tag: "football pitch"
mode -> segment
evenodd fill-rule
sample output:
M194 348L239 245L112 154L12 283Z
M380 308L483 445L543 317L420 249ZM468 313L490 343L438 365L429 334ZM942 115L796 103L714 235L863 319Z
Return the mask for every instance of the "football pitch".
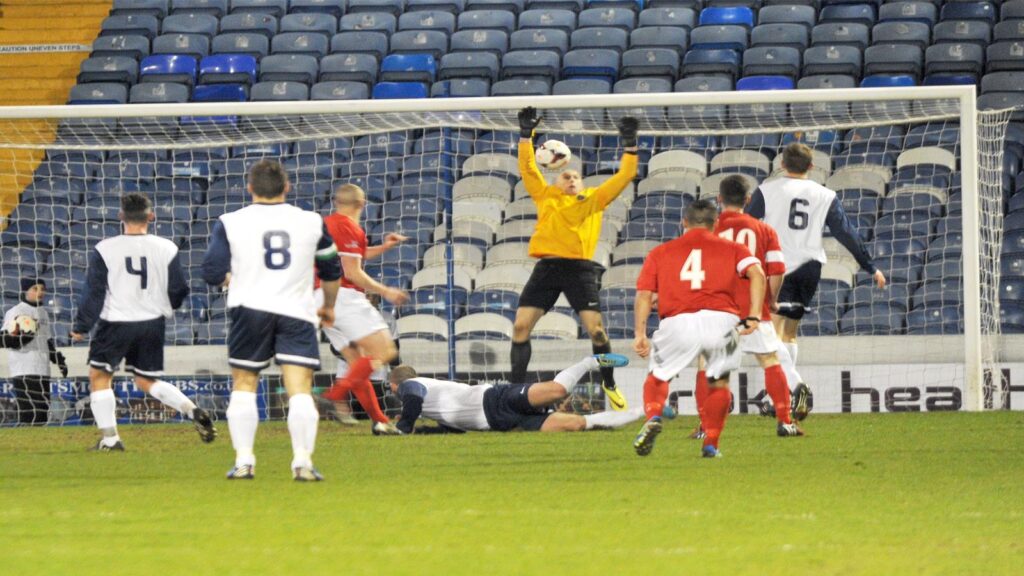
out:
M441 436L371 437L368 424L354 429L322 421L315 461L328 481L317 484L294 483L289 475L290 444L285 423L262 424L257 438L257 480L228 482L223 476L234 460L225 422L219 422L220 438L212 445L202 445L189 425L122 426L126 453L88 453L97 433L92 427L0 430L0 573L10 576L25 574L310 574L373 574L515 575L526 574L1024 574L1024 412L811 416L805 438L776 439L771 421L754 416L730 417L719 460L699 459L699 442L687 439L693 417L669 422L651 457L639 458L630 449L636 425L620 431L569 434L483 433Z

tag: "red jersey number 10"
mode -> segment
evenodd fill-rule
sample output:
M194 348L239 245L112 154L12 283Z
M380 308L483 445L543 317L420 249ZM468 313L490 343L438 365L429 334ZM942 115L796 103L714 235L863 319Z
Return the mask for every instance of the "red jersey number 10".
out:
M752 254L757 254L757 239L754 231L748 228L740 229L738 233L733 229L729 228L719 233L718 236L729 241L746 245Z

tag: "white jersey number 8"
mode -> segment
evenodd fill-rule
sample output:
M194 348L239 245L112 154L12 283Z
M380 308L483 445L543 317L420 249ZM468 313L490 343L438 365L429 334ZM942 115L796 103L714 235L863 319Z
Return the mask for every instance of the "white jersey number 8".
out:
M689 254L680 272L680 281L689 281L691 290L700 290L705 279L705 273L702 268L702 251L699 249L694 249Z
M755 232L748 228L744 228L735 233L733 228L722 231L718 236L729 241L746 245L752 254L757 254L757 240Z

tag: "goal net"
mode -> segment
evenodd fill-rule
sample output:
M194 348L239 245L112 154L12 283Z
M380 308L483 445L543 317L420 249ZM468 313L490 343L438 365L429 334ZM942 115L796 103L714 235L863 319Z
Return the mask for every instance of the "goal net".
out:
M538 209L521 184L517 158L517 109L532 104L542 112L538 143L550 138L568 143L586 186L598 185L618 169L621 153L614 123L626 114L640 118L640 174L606 210L594 260L605 267L600 305L613 351L632 354L634 280L649 249L680 234L682 211L695 198L715 198L721 178L742 173L753 187L780 174L781 149L791 141L804 142L815 151L811 178L833 189L890 285L879 291L836 240L826 239L828 257L812 312L801 322L798 368L814 393L817 411L904 411L1011 407L1014 364L1024 346L1008 334L1023 331L1024 234L1018 212L1007 213L1024 144L1010 111L977 111L970 86L914 89L656 94L566 97L13 108L0 110L0 192L5 219L0 241L4 312L19 301L21 278L40 277L48 286L44 305L56 343L69 358L70 375L63 379L53 366L49 422L74 423L89 420L85 345L73 345L67 336L83 288L88 252L99 240L119 233L119 196L141 191L153 199L157 216L151 232L176 241L193 290L187 302L167 323L166 373L203 407L222 412L229 387L225 342L228 327L224 296L204 285L198 270L216 217L247 204L246 177L250 165L266 157L282 161L293 184L289 202L327 215L334 186L351 181L366 190L369 202L362 221L372 245L394 231L410 240L364 264L372 277L410 291L410 302L399 308L383 303L400 344L401 360L424 374L476 383L506 380L517 297L536 262L526 253ZM590 338L563 296L534 328L530 379L545 379L591 350ZM118 377L119 416L130 421L162 421L175 417L144 399L126 377ZM764 379L752 361L732 377L738 412L756 411ZM264 377L259 401L265 418L283 415L281 387L272 368ZM616 376L629 401L639 407L645 366L636 358ZM589 411L604 408L596 373L562 409ZM672 399L682 413L693 413L691 369L671 382ZM3 423L19 422L15 388L8 378L0 388ZM320 386L331 381L335 361L324 345Z

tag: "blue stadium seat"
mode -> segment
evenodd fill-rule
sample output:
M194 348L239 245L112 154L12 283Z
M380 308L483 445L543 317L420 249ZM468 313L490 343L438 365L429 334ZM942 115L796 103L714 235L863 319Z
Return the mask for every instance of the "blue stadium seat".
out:
M111 15L148 15L160 19L167 15L170 8L170 4L169 0L113 0L111 11Z
M626 49L628 45L628 32L620 28L582 28L573 32L570 37L570 49L610 48L619 51L620 53Z
M928 24L914 21L897 21L895 22L883 22L875 25L872 31L872 37L875 44L911 44L923 49L927 48L930 44L931 30Z
M688 33L686 29L668 26L639 27L630 33L629 49L644 48L665 48L675 50L680 57L686 50L688 46Z
M258 59L265 57L270 51L270 39L260 34L248 33L227 33L215 36L212 42L211 51L216 54L243 54L250 55Z
M914 290L911 300L911 309L919 309L951 306L956 307L962 305L963 299L963 290L961 281L958 277L944 280L937 280L926 282Z
M1005 305L1000 307L1000 323L1003 334L1020 334L1024 333L1024 308L1012 305Z
M220 34L231 33L254 34L265 36L268 40L278 32L279 25L277 17L267 14L242 13L227 15L220 20Z
M986 48L986 72L1005 71L1024 71L1024 41L1005 41L991 44Z
M736 90L787 90L794 89L794 84L793 79L787 76L778 76L764 75L762 76L752 76L741 78L737 81Z
M690 199L681 194L673 192L658 193L654 192L638 197L630 208L628 215L628 221L643 220L649 218L675 222L681 222L684 210ZM631 263L643 263L641 262L627 262Z
M805 27L808 31L816 25L816 15L814 6L808 6L788 4L784 5L763 6L758 13L758 25L771 24L799 24Z
M344 13L346 3L335 0L290 0L289 13L295 14L310 13L317 13L328 14L340 19Z
M107 36L112 35L116 36L139 35L151 39L157 36L160 25L160 21L154 16L146 14L128 14L126 15L113 15L108 17L101 22L100 36Z
M373 88L373 99L380 99L422 98L428 97L428 92L426 87L423 83L407 82L379 82Z
M826 6L821 9L818 23L835 22L859 23L869 27L873 26L876 22L875 7L869 4L835 4Z
M366 53L352 53L350 54L332 54L324 57L320 62L319 82L362 82L371 85L378 79L378 62L376 56Z
M452 52L463 51L488 52L500 59L509 49L509 35L502 31L483 29L479 30L467 30L454 33L450 38L450 48Z
M918 46L903 44L881 44L868 47L864 53L864 76L883 75L905 75L912 76L915 80L921 77L923 66L923 50Z
M941 10L941 20L945 21L968 20L979 20L994 25L997 20L997 11L991 2L958 2L944 3Z
M449 293L453 301L452 316L457 318L462 316L469 296L464 288L454 287L450 292L446 287L432 286L411 291L408 305L414 314L430 314L445 317L449 316L448 299Z
M563 80L556 82L552 88L552 94L556 95L577 94L606 94L611 93L611 85L604 80L581 78Z
M142 60L140 67L140 82L171 82L183 84L190 86L195 83L197 71L197 62L195 58L183 56L167 55L150 56Z
M746 49L749 44L749 30L743 26L733 25L702 25L690 31L690 50L732 50L741 51Z
M426 54L432 56L436 62L448 51L448 38L445 32L424 30L404 31L395 33L390 40L392 55L399 54L405 55L420 54Z
M614 50L608 49L587 49L583 50L571 50L565 55L562 65L562 77L587 77L591 76L605 78L611 83L617 78L619 70L620 54Z
M886 303L876 303L868 305L855 306L844 313L840 320L840 334L875 335L890 335L903 333L904 327L905 311Z
M932 233L934 226L934 219L927 210L910 210L881 215L875 225L875 237L881 239L927 237Z
M714 25L739 25L744 26L748 29L754 27L754 13L749 7L735 6L731 7L714 7L706 8L699 13L699 26Z
M442 57L438 74L438 79L467 78L482 78L492 82L497 81L500 67L498 58L494 53L466 52L452 52Z
M520 76L532 77L537 75L555 79L559 76L560 57L557 53L547 50L514 50L505 54L502 60L502 67L501 72L503 78L510 78Z
M786 23L762 24L755 27L751 32L751 46L776 46L791 47L800 50L805 50L809 44L809 33L807 28L800 24Z
M664 77L673 82L679 75L680 61L679 53L675 50L666 48L648 48L638 49L634 48L623 53L621 75L622 79L636 76L657 77ZM672 91L670 85L666 91Z
M682 75L686 77L706 75L724 75L729 77L730 90L735 77L739 75L741 56L734 50L690 50L685 55L683 60Z
M794 48L782 47L757 47L748 49L743 52L743 76L768 75L776 75L787 76L794 79L799 76L800 71L801 57L800 51Z
M339 31L377 31L384 32L389 36L395 32L397 28L397 19L395 15L384 12L363 12L361 13L350 13L342 16L339 22Z
M627 310L632 309L635 298L636 290L631 288L605 288L600 290L599 295L601 310ZM628 262L638 264L642 262Z
M870 306L877 304L887 305L891 309L897 310L901 315L910 309L910 292L907 285L889 283L883 291L874 286L858 286L851 291L847 300L847 305L851 307Z
M279 18L287 13L288 9L288 0L231 0L230 7L230 15L244 15L248 14L259 15L271 15Z
M290 33L279 33L272 38L271 43L271 53L276 54L283 54L290 53L311 55L321 59L328 51L328 41L327 36L317 33L288 32Z
M940 308L925 308L913 310L907 314L907 334L917 335L958 334L963 333L962 315L959 309L955 307L942 307Z
M164 34L154 39L152 43L152 50L154 54L180 54L194 57L199 59L209 55L210 51L210 38L204 35L192 34L177 34Z
M343 31L333 37L330 46L331 53L371 53L380 60L389 52L389 42L387 33L379 31Z
M930 2L914 1L885 2L879 9L879 22L891 22L895 21L904 22L917 22L922 23L930 27L934 26L938 18L938 9L936 5Z
M90 57L82 62L77 80L80 84L92 83L115 82L130 85L136 83L139 73L139 64L132 58L124 56L108 56L106 57ZM149 56L144 62L153 57Z
M305 83L292 81L265 81L253 85L250 94L252 101L297 101L309 99L309 85Z
M189 13L197 13L208 14L219 18L228 12L228 0L171 0L171 7L170 14Z
M620 231L620 241L624 242L631 240L646 240L665 241L677 237L680 232L680 220L673 221L649 219L642 221L628 222Z
M122 56L138 60L150 54L150 40L144 36L138 35L111 35L98 37L92 44L91 57Z
M637 14L632 10L610 7L595 7L585 9L579 13L577 22L578 28L598 27L599 28L618 28L624 30L628 34L636 25Z
M398 21L398 30L434 30L441 31L449 35L455 33L456 19L454 14L448 12L438 11L417 11L415 12L408 12L400 15Z
M916 82L914 76L904 75L874 75L863 78L859 86L868 88L881 87L904 87L915 86Z
M676 6L670 7L657 7L647 8L640 12L639 17L639 27L662 26L667 26L683 28L688 31L696 25L697 20L696 13L691 9L683 8Z
M199 84L231 84L236 83L251 84L256 82L256 73L257 65L254 57L241 54L227 54L207 57L201 60L199 66Z
M513 12L502 10L479 10L475 11L464 12L458 16L458 30L481 29L495 29L503 31L509 34L516 30L516 16Z
M526 30L518 30L511 35L510 42L510 50L514 51L521 50L544 50L556 52L560 58L569 48L569 34L562 30L548 29L530 29Z
M211 85L199 85L194 88L192 94L192 101L197 102L231 102L236 101L243 102L248 99L248 87L241 84L215 84Z
M195 342L198 345L224 345L227 343L228 329L227 322L223 320L211 321L205 324L197 324L195 327L196 331Z
M88 84L81 84L73 86L70 93L68 103L73 105L92 104L122 104L127 103L128 91L123 84L115 83L92 83Z
M919 263L924 263L926 250L926 239L919 237L899 237L897 238L881 238L872 242L869 251L876 258L906 257Z
M563 31L568 35L576 29L577 25L577 14L568 10L560 10L547 9L543 10L528 10L520 14L519 19L519 30L548 29L557 29Z
M467 97L487 97L490 93L490 82L480 79L456 79L436 82L431 86L431 91L430 95L432 98L441 97L452 97L456 98Z
M37 249L52 249L60 244L60 239L55 234L52 225L42 222L34 222L18 221L9 225L0 235L0 244L8 246L33 247Z
M393 54L384 58L381 64L380 75L381 80L387 82L417 82L432 83L437 75L437 64L433 56L428 54Z
M518 305L519 294L517 292L502 290L484 290L471 292L468 297L467 308L467 313L471 314L480 313L493 313L500 314L510 319L513 319Z

